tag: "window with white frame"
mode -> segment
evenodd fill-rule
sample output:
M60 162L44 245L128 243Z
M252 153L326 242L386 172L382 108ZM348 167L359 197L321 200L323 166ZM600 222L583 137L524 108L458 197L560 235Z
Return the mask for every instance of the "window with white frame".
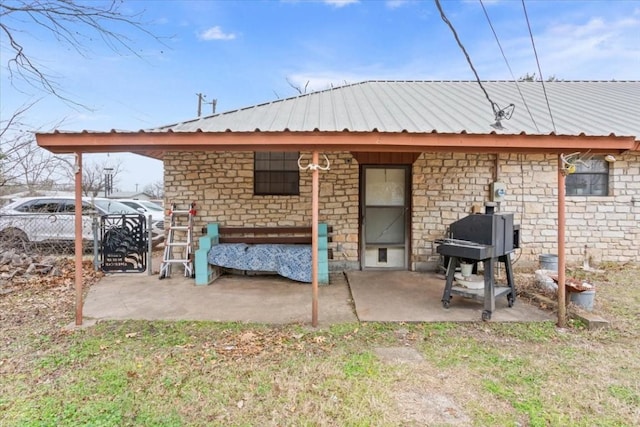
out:
M298 164L299 152L254 152L254 195L299 195L299 169Z
M583 162L577 162L575 172L566 176L566 196L607 196L609 193L609 163L602 157L594 157Z

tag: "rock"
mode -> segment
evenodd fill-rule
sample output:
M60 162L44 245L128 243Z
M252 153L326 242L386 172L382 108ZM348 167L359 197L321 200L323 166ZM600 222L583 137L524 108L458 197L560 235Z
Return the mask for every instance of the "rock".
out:
M4 252L0 258L0 265L3 266L10 264L12 261L12 260L14 253L12 250L7 250L9 251Z
M31 263L25 272L25 274L32 274L36 273L41 274L45 274L49 273L53 266L51 265L35 263Z
M41 264L45 264L53 266L54 265L60 261L59 257L57 257L49 255L45 257L39 261Z

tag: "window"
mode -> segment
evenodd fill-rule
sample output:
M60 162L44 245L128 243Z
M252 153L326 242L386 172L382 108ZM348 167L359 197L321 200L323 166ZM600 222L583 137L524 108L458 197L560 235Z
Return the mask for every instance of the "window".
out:
M254 152L254 194L259 195L299 195L299 168L297 163L299 156L299 152Z
M59 202L55 200L47 199L34 199L23 204L15 208L16 211L27 213L57 213L59 210Z
M609 164L602 158L593 158L582 163L577 163L575 172L566 176L566 195L571 196L578 195L607 196L609 192L608 184L609 180Z

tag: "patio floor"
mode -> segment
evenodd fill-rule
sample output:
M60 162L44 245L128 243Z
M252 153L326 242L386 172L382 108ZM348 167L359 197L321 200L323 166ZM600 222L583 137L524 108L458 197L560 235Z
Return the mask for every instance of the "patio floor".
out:
M157 275L137 274L109 274L92 286L84 302L83 315L85 321L138 319L151 320L198 320L252 322L275 324L297 323L310 324L312 316L312 286L275 276L224 275L208 286L195 286L193 279L177 275L160 280ZM418 322L451 321L480 321L483 307L482 302L454 296L448 309L442 308L441 299L445 281L434 273L423 273L404 271L381 272L377 271L351 271L331 274L330 285L319 286L318 320L320 325L362 321ZM512 308L508 308L506 298L499 298L490 321L500 322L515 321L521 322L551 320L553 315L518 299Z

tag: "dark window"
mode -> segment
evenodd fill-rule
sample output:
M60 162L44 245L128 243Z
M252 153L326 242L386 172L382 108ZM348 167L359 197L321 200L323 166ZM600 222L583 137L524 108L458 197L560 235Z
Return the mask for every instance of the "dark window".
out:
M65 207L61 207L60 212L71 214L71 213L75 213L75 199L70 199L65 201L64 206ZM98 213L97 209L89 202L83 201L82 204L82 214L85 215Z
M592 158L592 159L576 163L576 171L566 176L566 194L569 196L579 195L606 196L609 194L609 164L602 158Z
M254 194L259 195L299 195L299 169L298 164L299 152L254 152Z
M63 207L60 210L61 212L71 214L71 213L75 213L75 200L66 200Z
M27 213L57 213L59 210L59 202L54 200L48 199L35 199L25 203L21 205L14 210Z

